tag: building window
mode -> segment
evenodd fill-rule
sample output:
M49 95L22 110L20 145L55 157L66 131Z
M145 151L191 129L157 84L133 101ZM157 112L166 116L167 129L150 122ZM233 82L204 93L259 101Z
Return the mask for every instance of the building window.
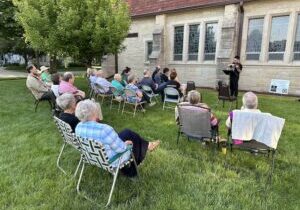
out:
M300 58L300 15L298 15L297 28L295 40L294 45L294 60L298 60L299 62Z
M215 60L216 45L217 41L217 28L218 24L216 23L208 23L206 24L205 41L204 58L204 60Z
M249 22L247 39L246 58L248 60L259 60L260 55L261 51L262 39L263 27L264 19L262 18L256 18L254 19L250 19Z
M189 37L188 54L188 60L192 60L193 61L198 60L198 56L199 42L199 37L200 31L199 24L194 24L196 25L190 25L189 28Z
M183 46L184 30L184 26L176 26L174 29L174 61L181 61L183 57Z
M153 42L151 41L147 41L146 44L146 61L149 61L149 58L153 50Z
M272 20L271 32L269 44L269 60L283 60L286 46L287 38L288 25L289 21L289 16L281 16L277 17L273 17Z

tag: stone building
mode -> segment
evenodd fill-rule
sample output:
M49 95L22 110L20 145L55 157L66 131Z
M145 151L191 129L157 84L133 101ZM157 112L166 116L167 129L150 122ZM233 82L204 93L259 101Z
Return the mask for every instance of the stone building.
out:
M222 71L235 55L240 55L242 64L244 65L239 84L241 90L251 90L261 92L268 92L272 79L282 79L290 81L289 94L300 95L300 0L168 0L128 0L131 12L132 22L128 36L124 42L125 50L117 56L108 56L104 61L104 67L113 69L116 64L120 72L126 66L131 67L140 77L145 68L151 69L158 64L163 67L175 68L179 75L180 81L185 82L190 80L195 81L197 86L202 87L214 88L218 80L227 80Z

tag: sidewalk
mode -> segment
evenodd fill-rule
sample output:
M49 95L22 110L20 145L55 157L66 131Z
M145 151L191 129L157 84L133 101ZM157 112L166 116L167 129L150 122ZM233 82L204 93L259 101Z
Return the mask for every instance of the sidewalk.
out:
M22 78L26 78L28 74L28 72L27 74L24 69L24 72L10 70L6 70L2 67L0 67L0 79L5 79ZM76 76L81 76L85 74L87 72L83 71L75 71L72 73ZM63 75L63 72L59 72L62 73Z

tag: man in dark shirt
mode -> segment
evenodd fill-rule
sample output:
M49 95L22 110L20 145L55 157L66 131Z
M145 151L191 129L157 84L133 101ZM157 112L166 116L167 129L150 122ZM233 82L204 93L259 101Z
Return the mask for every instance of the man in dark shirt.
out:
M170 81L169 80L169 68L164 68L163 70L163 74L161 74L161 81L162 83Z
M150 70L146 69L145 71L144 69L144 75L143 79L136 85L140 88L142 88L143 85L148 86L154 91L152 92L156 92L157 87L158 85L152 80Z
M229 74L230 78L230 88L231 96L233 96L237 97L238 95L238 84L240 72L241 72L243 67L241 63L240 62L240 58L239 56L235 56L233 61L232 64L229 65L229 67L231 70Z

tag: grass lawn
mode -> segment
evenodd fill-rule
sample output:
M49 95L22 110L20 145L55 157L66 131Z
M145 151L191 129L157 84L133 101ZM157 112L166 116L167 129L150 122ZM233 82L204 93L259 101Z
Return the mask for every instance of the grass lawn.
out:
M146 159L140 167L140 179L136 181L131 181L122 176L118 178L110 209L132 209L136 210L147 209L256 209L300 209L299 197L300 193L300 163L299 158L300 144L299 103L294 98L259 95L259 109L287 119L278 147L272 186L265 191L265 184L269 166L266 158L237 151L233 153L228 152L229 163L232 167L228 168L224 167L224 156L221 152L213 153L211 149L203 147L199 142L193 141L189 142L184 137L176 145L177 128L174 121L174 112L170 110L162 111L162 105L158 104L148 109L145 115L139 114L134 118L128 114L120 115L114 110L110 111L107 105L103 106L104 119L118 131L129 127L148 139L160 139L162 143L159 149L147 155ZM56 159L62 144L62 140L52 120L49 108L47 103L41 103L36 114L34 113L33 100L25 86L25 80L2 80L0 84L1 91L0 112L0 140L1 144L0 153L0 209L104 209L77 195L76 188L76 180L63 174L56 166ZM105 205L113 178L106 172L95 167L88 166L81 185L81 189L98 202ZM80 155L69 146L61 161L63 166L70 174L74 171ZM220 106L213 109L217 116L222 120L221 131L222 136L226 136L225 121L227 117L228 105L224 109ZM208 90L201 90L205 102L211 105L216 103L216 92ZM76 83L79 88L86 90L87 85L84 79L77 79Z

